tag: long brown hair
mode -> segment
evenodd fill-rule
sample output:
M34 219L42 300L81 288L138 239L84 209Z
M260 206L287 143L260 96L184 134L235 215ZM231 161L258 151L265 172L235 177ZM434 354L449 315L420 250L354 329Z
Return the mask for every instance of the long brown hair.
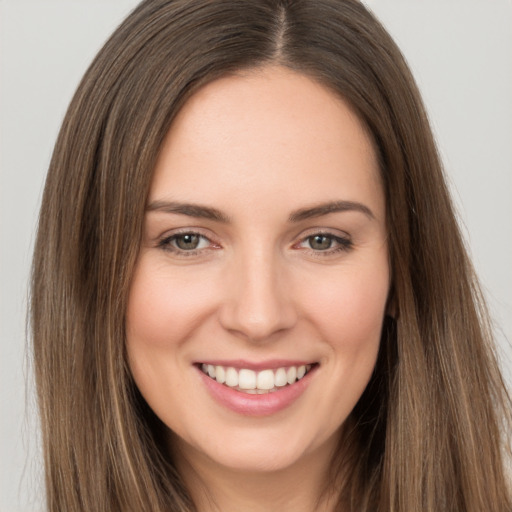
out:
M398 48L372 14L356 0L145 0L133 11L107 42L86 73L66 114L51 162L43 198L33 265L31 314L35 367L44 445L47 500L49 511L194 511L194 506L161 440L161 425L135 388L125 357L125 310L130 281L139 250L146 199L159 147L181 105L201 86L228 73L273 63L304 73L333 90L351 104L371 134L379 158L387 204L392 286L390 301L393 315L385 320L379 358L371 382L349 418L343 461L333 453L333 482L347 511L503 512L512 508L504 474L504 451L510 426L510 402L494 357L486 311L456 223L430 127L416 85Z

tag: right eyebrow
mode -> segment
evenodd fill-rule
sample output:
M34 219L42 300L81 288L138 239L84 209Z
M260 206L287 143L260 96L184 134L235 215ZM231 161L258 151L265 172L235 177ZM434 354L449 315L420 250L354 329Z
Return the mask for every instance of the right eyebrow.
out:
M174 214L184 215L197 218L202 218L224 223L229 223L230 219L218 209L202 205L170 201L162 201L158 200L150 203L146 208L146 212L155 211Z

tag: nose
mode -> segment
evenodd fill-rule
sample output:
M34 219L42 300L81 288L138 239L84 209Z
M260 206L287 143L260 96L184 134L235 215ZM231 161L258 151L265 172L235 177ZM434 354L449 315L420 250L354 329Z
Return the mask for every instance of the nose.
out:
M279 257L259 251L258 253L253 252L243 257L238 258L227 271L226 281L223 285L225 292L223 302L220 309L220 322L224 328L237 336L253 342L264 342L273 339L275 334L286 331L294 326L297 321L297 312L286 276L287 272L279 263Z

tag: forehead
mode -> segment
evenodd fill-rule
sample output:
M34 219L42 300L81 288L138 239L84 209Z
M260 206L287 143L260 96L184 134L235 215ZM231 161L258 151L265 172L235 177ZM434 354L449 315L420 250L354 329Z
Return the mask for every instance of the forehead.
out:
M264 194L280 195L295 192L298 201L324 201L330 190L336 200L340 194L348 196L360 193L364 189L365 193L380 191L379 169L372 144L364 127L353 110L342 98L309 77L281 67L269 67L221 78L200 89L184 106L175 119L161 149L151 188L151 200L159 199L161 195L185 194L184 199L206 201L217 195L225 199L222 192L245 193L250 190L259 195L261 202Z

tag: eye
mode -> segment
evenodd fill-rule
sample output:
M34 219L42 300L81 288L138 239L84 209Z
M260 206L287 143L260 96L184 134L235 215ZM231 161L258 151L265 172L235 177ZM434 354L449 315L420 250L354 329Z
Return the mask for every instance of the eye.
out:
M185 234L175 235L171 241L172 244L177 248L184 251L195 250L203 247L201 246L207 246L208 244L206 239L200 235L193 233L187 233Z
M299 248L309 250L314 253L321 253L325 255L336 253L340 251L347 251L352 248L352 241L347 237L343 237L328 233L315 233L301 240L296 247Z
M317 234L309 237L306 239L308 244L311 249L322 251L327 250L331 248L334 242L333 237L321 234Z
M212 242L207 238L199 233L191 232L184 232L171 235L161 240L158 245L165 250L177 253L184 253L195 254L196 252L213 246Z

